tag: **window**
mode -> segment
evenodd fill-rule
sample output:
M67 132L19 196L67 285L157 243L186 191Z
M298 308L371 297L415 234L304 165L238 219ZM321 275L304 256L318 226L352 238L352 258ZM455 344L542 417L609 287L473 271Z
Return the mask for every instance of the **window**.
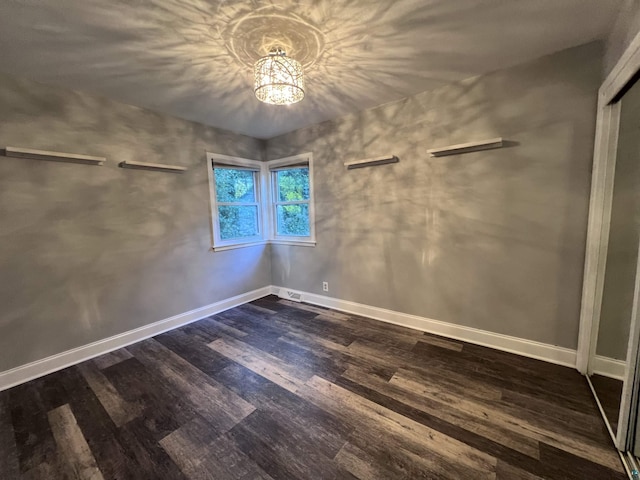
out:
M270 174L271 200L271 215L272 243L315 244L313 200L312 191L312 158L310 153L297 156L281 159L268 162Z
M312 190L313 182L312 158L311 153L267 162L261 162L215 154L207 154L209 165L214 250L222 250L268 242L310 246L315 245L314 211Z
M213 233L213 239L214 249L221 249L258 243L265 241L263 221L261 190L261 174L262 166L260 162L217 155L210 155L209 159L211 163L210 174Z
M256 172L228 167L214 168L217 201L221 240L229 240L241 238L252 238L260 235L259 218L259 204L257 200L256 181Z
M288 236L309 237L310 233L309 222L309 167L297 167L295 168L285 168L273 172L275 198L274 202L276 222L276 236Z

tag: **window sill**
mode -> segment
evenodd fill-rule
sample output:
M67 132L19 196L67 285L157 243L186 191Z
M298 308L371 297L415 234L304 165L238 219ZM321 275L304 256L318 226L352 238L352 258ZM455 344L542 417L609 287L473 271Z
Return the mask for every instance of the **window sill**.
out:
M270 244L283 245L297 246L310 247L316 247L316 241L308 240L309 241L303 240L283 240L277 239L275 240L270 240L269 242Z
M228 245L218 246L214 246L210 249L215 252L230 250L235 249L250 247L262 245L269 243L268 241L261 240L259 241L245 243Z
M280 240L272 240L264 241L259 241L247 243L229 245L217 246L213 246L210 250L216 252L237 249L256 246L270 244L295 246L312 247L316 247L316 241Z

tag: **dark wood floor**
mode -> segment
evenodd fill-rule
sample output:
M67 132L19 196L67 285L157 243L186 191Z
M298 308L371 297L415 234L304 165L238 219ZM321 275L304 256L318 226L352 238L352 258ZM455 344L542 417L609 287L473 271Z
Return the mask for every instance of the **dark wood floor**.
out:
M620 411L620 407L623 390L623 381L595 374L591 376L591 380L607 418L614 432L617 432L617 428Z
M620 461L610 442L584 379L573 370L350 315L268 297L0 393L0 479L292 479L497 479L502 480L563 479L624 479Z

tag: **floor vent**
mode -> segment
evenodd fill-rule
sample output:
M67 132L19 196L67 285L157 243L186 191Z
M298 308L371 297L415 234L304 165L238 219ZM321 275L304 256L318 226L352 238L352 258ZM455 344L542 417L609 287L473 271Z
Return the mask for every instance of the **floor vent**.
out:
M280 289L279 293L278 291L278 296L281 298L286 299L291 301L300 302L302 301L302 295L301 293L285 289Z

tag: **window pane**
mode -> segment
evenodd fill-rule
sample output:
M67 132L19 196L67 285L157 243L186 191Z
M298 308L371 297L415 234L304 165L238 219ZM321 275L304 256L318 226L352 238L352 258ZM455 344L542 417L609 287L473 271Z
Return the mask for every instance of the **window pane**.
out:
M292 168L292 169L276 171L279 201L290 201L309 200L309 168Z
M220 236L222 240L227 240L237 238L250 237L259 235L258 220L258 208L255 206L218 206L220 230Z
M255 173L251 171L237 169L216 167L214 170L216 186L216 194L218 202L255 202Z
M294 236L310 236L309 219L309 206L306 204L297 204L293 205L277 205L277 235Z

